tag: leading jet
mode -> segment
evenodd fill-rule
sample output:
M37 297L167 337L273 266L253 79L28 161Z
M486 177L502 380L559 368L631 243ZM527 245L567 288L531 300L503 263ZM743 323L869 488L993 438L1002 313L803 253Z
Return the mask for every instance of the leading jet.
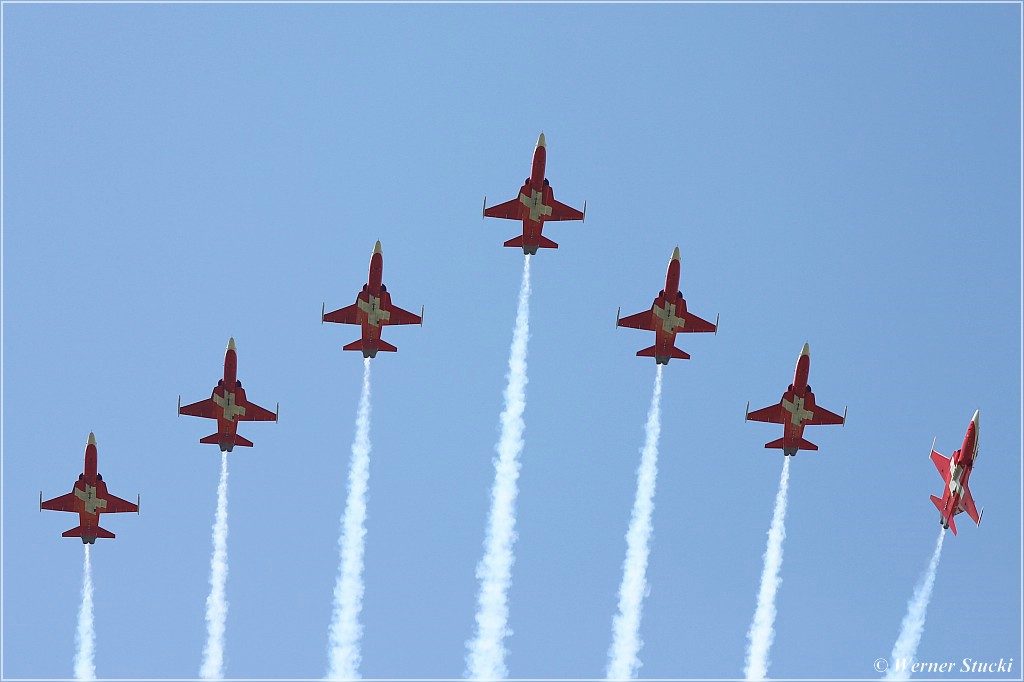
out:
M978 455L980 410L975 412L968 426L961 448L955 451L951 457L947 458L934 450L934 441L930 457L944 480L945 486L942 498L933 495L929 497L940 513L940 524L957 535L957 530L953 518L958 514L964 512L979 526L984 509L979 513L968 486L968 482Z
M582 211L557 201L553 198L553 191L548 180L545 176L546 154L546 141L542 131L538 139L533 158L530 176L525 180L517 198L488 208L484 197L483 216L523 221L523 234L504 242L504 247L521 247L526 255L536 254L539 248L558 248L558 244L542 235L543 224L548 221L585 220L586 202Z
M84 544L94 544L97 538L116 538L115 534L99 526L99 518L102 513L139 512L139 500L133 503L110 494L101 474L98 473L98 458L96 441L94 434L90 432L85 452L84 471L79 476L70 493L44 501L40 490L40 509L70 512L79 514L80 523L78 527L65 531L61 537L80 537Z

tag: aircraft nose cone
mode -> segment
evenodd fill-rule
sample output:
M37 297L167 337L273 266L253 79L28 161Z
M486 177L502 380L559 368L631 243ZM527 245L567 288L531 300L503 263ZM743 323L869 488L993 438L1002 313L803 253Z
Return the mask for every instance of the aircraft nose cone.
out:
M800 356L809 356L810 352L809 343L805 342L800 353Z
M378 254L382 253L382 249L381 244L379 240L377 240L373 251L374 254Z
M227 350L236 350L236 346L233 337L230 337L229 340L228 347L227 345Z
M537 142L537 147L546 147L546 143L545 136L543 132L541 132Z
M974 423L976 428L980 426L979 422L980 414L980 410L976 410L976 411L973 416L971 421Z
M90 432L88 439L88 444L92 445L96 445L96 440L93 432Z
M680 253L679 248L677 245L674 249L672 256L672 260L676 260L676 261L680 260Z

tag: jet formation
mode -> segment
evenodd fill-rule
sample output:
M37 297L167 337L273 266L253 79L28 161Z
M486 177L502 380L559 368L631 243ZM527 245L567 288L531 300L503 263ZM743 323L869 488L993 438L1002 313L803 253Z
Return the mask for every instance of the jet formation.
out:
M42 501L42 494L40 490L40 509L79 513L79 525L62 533L62 537L80 537L84 544L94 544L97 538L116 538L115 534L99 526L99 518L102 513L138 512L140 499L133 503L113 495L108 492L106 483L98 472L98 456L95 435L90 432L85 452L84 471L80 474L71 492L46 501Z
M178 414L207 418L217 420L217 432L200 439L199 443L219 445L221 451L232 452L235 446L253 447L252 442L237 434L238 421L278 421L278 408L273 412L247 400L245 391L237 375L237 356L235 343L233 337L229 339L225 355L223 376L214 388L210 398L184 406L180 405L180 395L178 401Z
M784 393L778 404L750 412L748 402L744 420L784 424L784 433L783 437L765 444L766 449L782 449L785 456L795 456L798 450L818 450L818 446L804 439L803 434L804 428L809 425L845 424L846 410L842 417L816 404L814 395L808 382L810 362L810 353L809 344L805 343L798 357L793 381Z
M949 459L934 450L934 440L930 457L943 479L945 486L942 497L930 496L932 502L940 512L940 525L949 529L956 535L957 531L954 521L955 515L964 512L979 526L984 509L979 513L968 486L968 482L978 455L979 435L979 420L980 410L976 410L968 426L961 448L955 451Z

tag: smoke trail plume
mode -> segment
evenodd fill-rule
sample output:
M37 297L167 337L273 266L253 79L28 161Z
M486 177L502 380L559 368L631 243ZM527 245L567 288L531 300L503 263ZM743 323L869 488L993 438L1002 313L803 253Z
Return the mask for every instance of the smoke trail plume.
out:
M95 638L93 604L93 590L92 571L89 544L84 544L84 555L82 601L80 606L76 636L76 652L74 660L74 673L76 679L85 680L95 680L96 676L94 660L95 648Z
M787 503L790 457L786 456L784 462L769 533L756 609L748 634L745 676L747 680L761 680L766 678L769 652L774 639L774 622L776 614L775 601L776 595L781 579L779 575L783 558L783 542L785 538L785 528L784 524Z
M349 470L347 501L342 520L342 533L339 539L340 561L339 572L334 590L334 608L329 634L327 679L355 679L359 677L358 668L361 660L360 641L362 630L359 620L364 590L363 575L366 504L371 446L369 434L370 422L370 358L364 358L364 370L361 394L357 412L355 437L352 446L352 458Z
M931 597L946 530L940 529L933 553L925 572L916 586L912 597L908 602L908 609L902 621L899 634L891 654L891 662L886 679L903 680L910 679L909 665L914 662L925 624L926 612ZM906 665L898 665L903 660Z
M500 416L501 432L496 448L499 457L495 460L496 474L492 490L492 497L484 546L486 551L475 571L480 584L476 617L476 637L468 643L467 676L474 679L499 679L506 676L504 638L509 632L507 627L508 613L507 595L514 561L513 550L515 539L515 505L520 464L519 455L523 447L524 415L526 403L527 367L526 358L529 333L530 257L525 256L515 327L510 351L504 409Z
M222 456L215 521L212 529L213 551L211 558L210 589L206 604L207 642L204 649L200 677L204 679L222 679L224 671L224 644L228 606L225 593L226 581L228 573L227 544L228 529L227 506L228 472L227 460L228 452L222 451Z
M658 443L661 425L660 407L663 365L659 363L645 429L645 440L641 453L641 462L637 472L637 489L627 536L627 552L623 567L623 577L619 592L618 613L613 620L613 641L609 651L607 679L625 679L635 677L641 664L637 656L642 643L639 636L642 602L647 590L645 575L648 561L657 470Z

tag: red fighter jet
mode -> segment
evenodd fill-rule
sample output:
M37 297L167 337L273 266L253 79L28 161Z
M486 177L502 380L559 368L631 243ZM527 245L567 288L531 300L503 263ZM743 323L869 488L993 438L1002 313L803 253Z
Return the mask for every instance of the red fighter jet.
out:
M80 518L80 525L63 533L61 537L81 537L83 544L94 544L97 538L116 538L115 534L99 526L99 517L101 513L139 512L139 500L133 503L109 494L102 476L97 471L97 448L94 434L90 432L85 453L84 473L80 474L70 493L43 502L40 491L40 510L44 509L77 513Z
M961 448L953 453L952 458L947 458L934 450L934 441L931 453L931 458L946 484L943 497L930 496L931 501L940 510L940 524L945 528L950 528L955 536L957 532L953 516L964 511L979 526L984 509L979 513L968 487L968 481L977 458L979 437L979 411L976 410L970 422Z
M794 378L778 404L750 412L748 401L745 419L764 422L779 423L784 425L784 437L765 444L764 448L784 450L784 456L794 456L798 450L818 450L818 446L804 439L803 434L804 427L810 425L845 424L846 408L842 417L816 405L814 395L808 382L810 360L809 353L809 344L805 343L798 358Z
M235 341L230 337L224 360L224 375L213 390L211 398L184 406L180 405L180 395L178 402L178 414L181 414L217 420L218 425L217 432L201 439L201 443L219 445L221 451L231 452L235 446L253 447L253 443L237 434L238 421L278 421L277 407L274 413L247 400L246 395L241 383L237 378L237 359Z
M422 324L423 307L419 316L393 305L391 301L391 296L382 282L383 260L380 241L376 241L370 262L368 282L364 284L354 304L326 314L322 305L322 322L326 322L361 325L362 334L361 338L344 346L343 350L362 351L364 358L374 358L379 351L396 352L397 348L381 339L381 327L388 325L399 325Z
M675 247L667 271L665 287L654 301L651 310L632 315L619 319L620 308L617 314L616 327L628 327L656 332L656 345L637 352L637 356L655 358L657 364L668 364L670 358L690 359L690 355L674 346L676 333L717 332L718 320L713 324L687 311L686 302L678 288L680 273L680 261L679 248Z
M522 247L524 254L536 254L539 248L558 248L558 244L542 235L544 221L585 220L586 201L582 212L554 199L552 189L545 175L546 153L545 135L541 133L535 149L530 177L526 179L517 198L488 208L484 197L483 216L515 220L521 220L523 224L523 235L504 242L504 247Z

